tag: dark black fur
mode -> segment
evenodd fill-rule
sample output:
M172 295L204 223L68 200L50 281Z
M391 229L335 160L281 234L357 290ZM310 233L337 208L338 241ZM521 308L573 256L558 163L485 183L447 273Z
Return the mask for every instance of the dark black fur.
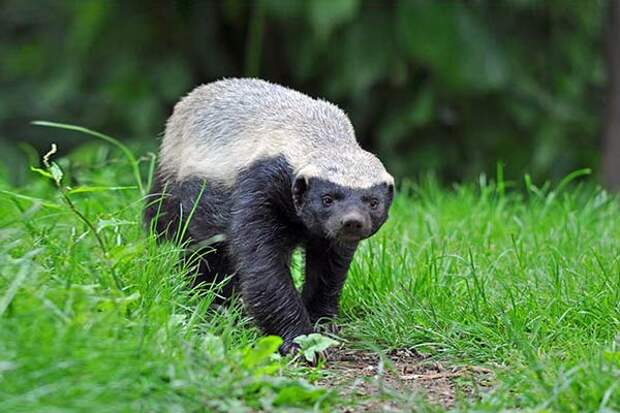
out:
M224 303L234 292L234 280L225 284L226 279L234 273L234 268L228 257L226 240L217 239L225 237L230 216L228 204L230 196L227 190L199 179L194 179L178 184L165 183L161 176L156 176L148 198L144 214L145 223L160 237L180 243L185 243L187 247L184 258L185 263L192 268L193 284L220 285L219 297L214 301L219 304Z
M239 288L245 306L258 325L265 333L278 335L285 339L281 351L287 352L294 346L292 340L299 335L314 332L313 325L320 319L333 317L337 314L339 297L346 278L348 269L360 239L372 235L385 221L392 197L392 189L382 184L367 190L353 190L316 179L294 181L293 171L283 157L261 160L240 173L234 186L229 189L198 179L192 179L182 184L164 183L159 177L155 182L150 200L145 211L145 220L161 236L195 245L218 236L225 238L210 246L212 250L201 258L198 282L219 282L224 276L233 275L232 281L222 292L223 299L228 298L235 288ZM305 284L301 295L295 290L289 270L293 251L299 246L305 249ZM364 217L352 228L344 228L340 215L353 209L364 212L358 215ZM181 234L183 217L188 217L197 199L199 200L185 234ZM328 206L322 205L321 196L328 192L335 201ZM379 205L368 206L368 202L379 197Z

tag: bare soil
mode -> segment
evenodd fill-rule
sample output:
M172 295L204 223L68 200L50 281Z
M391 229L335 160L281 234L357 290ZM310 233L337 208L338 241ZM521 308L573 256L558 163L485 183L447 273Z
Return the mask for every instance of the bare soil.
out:
M396 412L411 411L412 406L424 404L449 408L455 405L457 398L474 398L491 389L494 379L492 370L477 366L448 366L434 362L414 351L403 349L393 351L381 356L374 352L345 349L331 349L329 355L329 361L326 367L326 376L319 381L320 386L338 386L346 396L354 395L356 400L361 400L360 404L343 410L343 412Z

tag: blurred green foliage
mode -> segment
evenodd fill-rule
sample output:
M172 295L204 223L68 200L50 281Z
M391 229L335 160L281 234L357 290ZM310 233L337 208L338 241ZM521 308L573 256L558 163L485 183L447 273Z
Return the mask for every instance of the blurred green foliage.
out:
M448 181L494 170L497 160L505 163L508 176L521 176L526 170L538 179L559 177L576 168L598 165L604 82L603 25L604 1L471 0L467 1L406 0L389 2L350 0L167 1L45 0L4 0L0 5L0 142L4 159L14 160L22 151L15 143L30 142L41 150L53 139L65 150L82 137L29 126L31 119L43 119L77 124L127 139L142 139L153 151L175 101L198 84L224 77L257 76L336 102L350 114L362 145L378 153L398 176L410 176L431 169Z

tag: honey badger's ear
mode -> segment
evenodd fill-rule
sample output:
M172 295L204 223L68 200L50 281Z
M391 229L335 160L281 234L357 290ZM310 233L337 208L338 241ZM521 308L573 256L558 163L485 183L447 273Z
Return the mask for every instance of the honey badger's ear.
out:
M295 208L298 212L301 209L304 203L305 197L309 184L309 178L305 175L297 175L294 180L292 186L292 197Z
M394 193L394 178L390 175L386 173L386 179L385 184L387 187L388 193L391 197Z
M387 194L386 195L386 200L390 203L392 202L394 195L394 180L392 176L386 173L386 180L383 185L385 186Z

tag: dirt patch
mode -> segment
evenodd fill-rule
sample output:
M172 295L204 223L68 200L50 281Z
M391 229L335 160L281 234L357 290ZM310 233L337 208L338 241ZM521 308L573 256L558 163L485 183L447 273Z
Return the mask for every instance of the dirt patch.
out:
M353 396L362 403L350 409L344 409L345 412L370 411L381 411L392 412L411 411L411 406L423 403L449 408L454 406L458 396L473 398L491 389L494 378L491 369L475 366L448 366L430 360L411 350L395 350L382 356L372 352L340 349L330 351L325 377L320 380L319 384L325 386L336 386L342 390L343 395Z

